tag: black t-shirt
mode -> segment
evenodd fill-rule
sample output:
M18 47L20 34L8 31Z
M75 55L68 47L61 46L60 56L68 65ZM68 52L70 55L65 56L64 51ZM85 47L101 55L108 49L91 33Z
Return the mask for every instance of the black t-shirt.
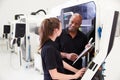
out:
M84 50L85 46L86 45L88 41L87 36L80 31L78 29L77 35L73 38L69 35L68 30L68 28L65 29L64 28L61 34L56 40L56 41L58 44L58 50L62 51L60 52L74 53L78 54L78 55ZM82 59L78 59L80 60L78 61L73 65L72 64L73 62L65 58L64 61L76 68L79 69L82 67Z
M44 47L43 45L41 52L42 60L44 75L44 80L52 80L52 79L49 73L49 70L54 69L56 68L58 72L63 73L64 73L63 65L62 60L60 53L57 49L56 47L56 43L51 40L49 40L45 42Z

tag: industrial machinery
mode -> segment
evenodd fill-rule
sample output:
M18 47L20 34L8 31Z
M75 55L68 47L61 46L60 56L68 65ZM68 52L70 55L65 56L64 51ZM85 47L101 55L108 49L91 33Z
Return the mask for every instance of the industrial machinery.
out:
M93 52L95 54L91 57L90 55L92 54L89 54L87 59L88 63L87 70L83 76L81 80L92 80L92 78L93 78L100 67L102 68L101 77L103 77L96 80L108 80L108 77L108 76L113 80L114 80L115 76L114 78L113 75L107 74L108 75L107 77L105 77L106 75L104 70L108 71L106 70L108 69L104 66L102 65L107 65L111 66L111 64L107 64L106 60L108 56L109 56L116 52L117 50L119 53L119 49L117 48L115 49L114 47L118 46L116 42L120 43L116 40L119 40L120 34L120 25L119 14L120 8L118 0L105 0L107 1L101 0L102 1L94 0L70 0L63 4L59 5L51 10L50 16L56 16L62 21L62 25L64 29L66 25L67 27L68 21L70 17L73 13L79 13L81 14L83 18L82 23L80 30L85 34L87 35L89 39L92 37L93 37L95 44L95 48ZM115 70L115 68L110 68L113 69L109 71ZM106 7L106 3L107 5L109 7ZM54 12L55 10L56 12L56 13ZM116 80L118 80L117 78ZM115 38L115 41L114 40ZM115 46L114 44L115 43ZM112 60L112 57L111 58ZM116 70L117 72L117 69Z

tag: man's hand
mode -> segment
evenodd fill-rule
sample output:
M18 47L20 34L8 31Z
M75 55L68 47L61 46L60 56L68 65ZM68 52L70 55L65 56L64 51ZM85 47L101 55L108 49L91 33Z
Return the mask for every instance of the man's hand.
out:
M88 48L92 45L88 43L88 44L85 45L85 48Z
M67 55L66 53L66 57L68 60L75 61L77 59L78 55L74 53L68 53Z

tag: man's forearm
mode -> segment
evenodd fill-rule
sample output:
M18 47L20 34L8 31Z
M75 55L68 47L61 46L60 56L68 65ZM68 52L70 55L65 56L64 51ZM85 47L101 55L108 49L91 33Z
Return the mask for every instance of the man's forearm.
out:
M63 58L67 58L67 54L69 53L61 52L62 59Z

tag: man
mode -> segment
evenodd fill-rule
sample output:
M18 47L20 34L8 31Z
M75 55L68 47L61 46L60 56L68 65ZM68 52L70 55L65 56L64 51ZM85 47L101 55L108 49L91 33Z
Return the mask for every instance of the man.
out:
M74 67L78 69L82 68L82 59L79 59L73 66L72 64L74 60L75 62L75 60L78 56L84 49L86 44L87 44L88 40L87 41L87 36L80 31L79 29L82 22L82 16L80 14L76 13L72 15L69 21L68 27L67 27L64 29L63 30L60 36L60 37L57 38L56 41L58 44L59 48L58 48L61 52L61 54L63 58L63 60ZM65 69L66 74L72 74L72 72L70 72L66 70Z

